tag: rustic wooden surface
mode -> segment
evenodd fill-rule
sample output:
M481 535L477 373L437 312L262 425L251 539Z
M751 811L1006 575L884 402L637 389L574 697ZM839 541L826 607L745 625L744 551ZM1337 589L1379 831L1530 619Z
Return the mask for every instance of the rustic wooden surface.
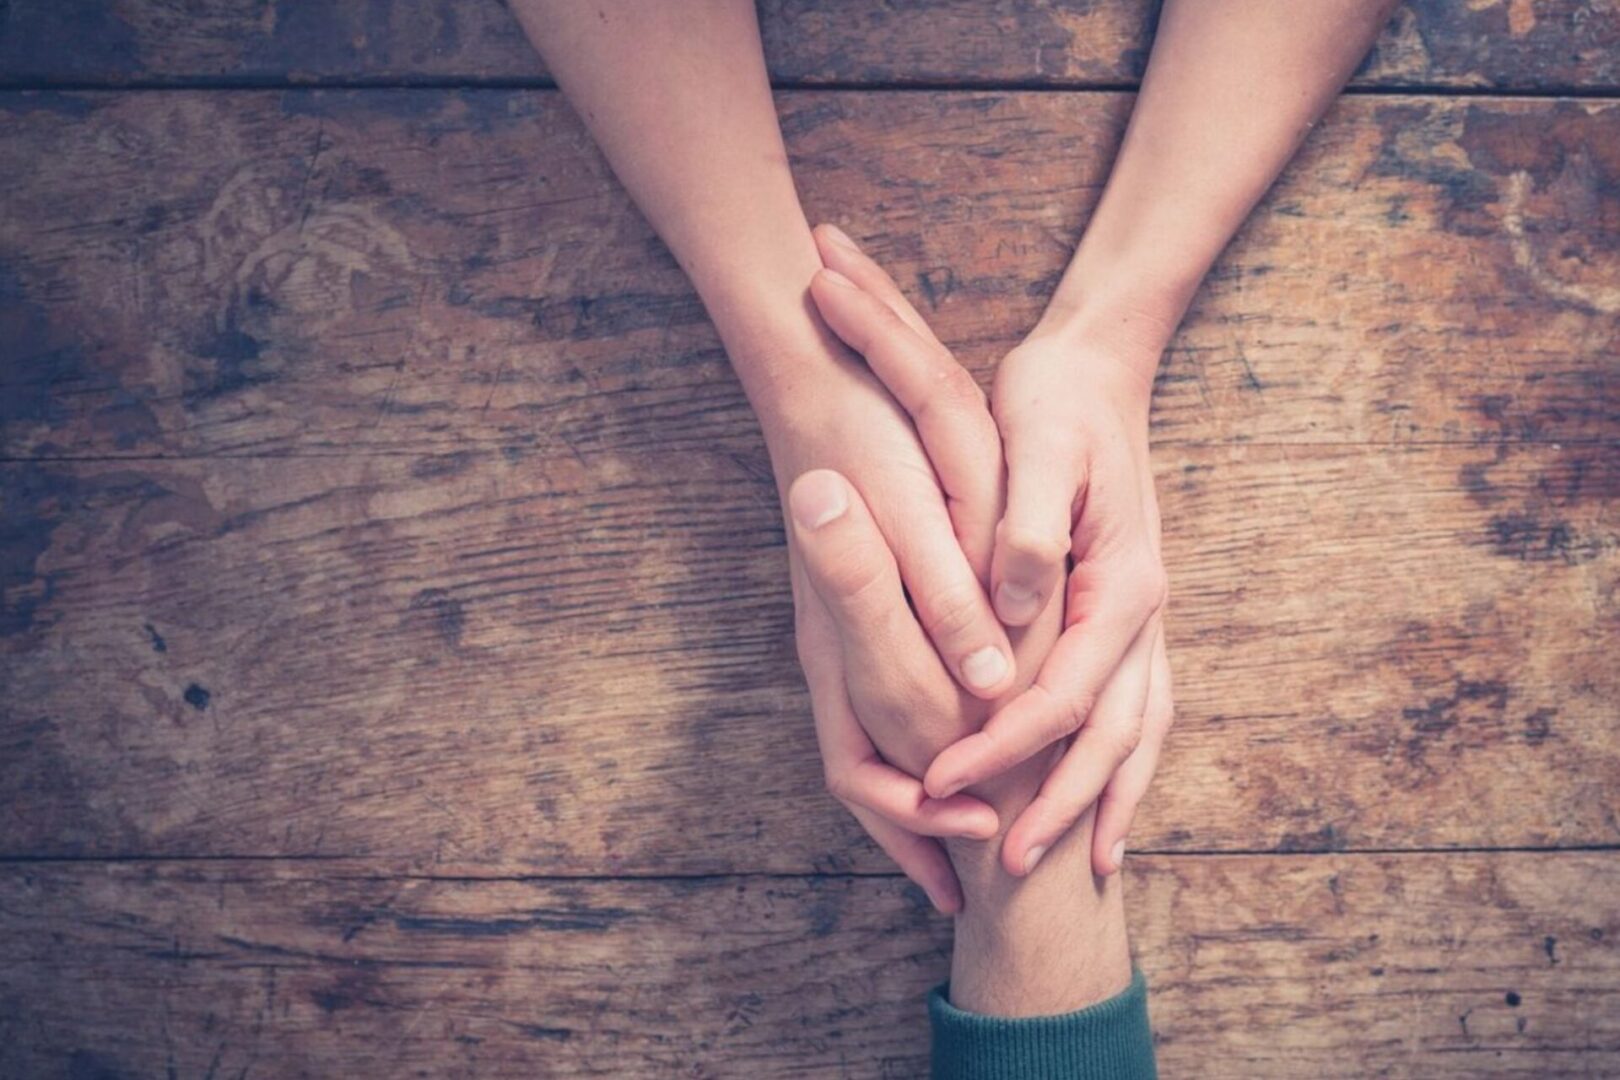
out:
M10 0L0 7L0 85L189 85L225 82L239 84L545 82L545 70L501 0L214 0L207 4L176 4L169 0ZM1082 88L1132 83L1142 74L1158 0L927 0L878 4L863 0L761 0L761 24L772 76L782 85L847 84L876 86L1012 84ZM1611 92L1620 87L1620 22L1611 0L1408 0L1355 78L1357 88L1432 88Z
M779 515L756 431L699 305L609 174L496 2L0 3L0 208L0 1076L489 1075L914 1076L924 1065L920 993L944 973L949 931L822 793L790 638ZM1412 4L1213 274L1161 371L1153 423L1171 573L1179 725L1132 844L1131 905L1165 1076L1620 1074L1620 859L1620 516L1620 15L1607 0ZM808 207L866 240L981 375L1033 319L1106 175L1151 28L1149 3L772 3L762 5L774 76L781 108Z
M0 101L10 152L0 251L18 356L0 376L7 400L0 449L14 456L350 453L359 448L423 454L506 448L586 454L718 447L757 458L757 430L698 303L555 92L369 90L5 95ZM1620 108L1615 102L1381 97L1344 100L1220 265L1164 366L1155 403L1155 439L1167 442L1499 443L1613 439L1620 395L1616 238L1620 222ZM1117 94L812 92L784 94L783 113L810 210L866 239L968 361L982 371L1032 323L1103 181L1130 98Z
M946 974L950 932L918 891L893 878L825 876L583 881L431 880L376 873L375 865L231 863L98 866L35 865L1 870L0 1069L7 1075L51 1074L66 1060L76 1076L218 1075L481 1076L920 1076L925 1070L926 1029L917 1001ZM1613 856L1569 853L1140 858L1129 892L1165 1076L1605 1076L1620 1038L1620 916L1612 902L1620 881Z
M533 872L716 873L886 866L824 793L795 662L775 491L757 456L682 454L492 454L40 462L5 467L9 517L34 566L17 587L0 672L10 686L0 780L18 808L0 849L13 854L369 854ZM1156 851L1590 845L1614 842L1619 675L1604 650L1619 614L1620 544L1612 511L1620 470L1612 445L1245 447L1164 448L1158 461L1176 596L1171 634L1182 719L1135 842ZM715 800L717 786L747 791L748 798Z

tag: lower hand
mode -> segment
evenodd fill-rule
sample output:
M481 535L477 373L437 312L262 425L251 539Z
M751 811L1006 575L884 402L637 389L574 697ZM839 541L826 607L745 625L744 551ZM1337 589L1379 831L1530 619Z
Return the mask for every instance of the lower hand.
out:
M1104 875L1118 870L1133 814L1152 777L1173 710L1162 617L1168 589L1160 552L1160 520L1148 454L1148 408L1157 349L1038 331L1003 359L992 398L1008 467L1007 509L998 526L992 572L992 592L998 612L1008 625L1020 625L1062 596L1064 632L1041 666L1033 686L995 714L982 729L947 749L931 765L924 780L928 793L942 798L996 775L1072 735L1073 740L1003 840L1001 860L1008 873L1024 875L1094 802L1099 804L1092 839L1092 869Z

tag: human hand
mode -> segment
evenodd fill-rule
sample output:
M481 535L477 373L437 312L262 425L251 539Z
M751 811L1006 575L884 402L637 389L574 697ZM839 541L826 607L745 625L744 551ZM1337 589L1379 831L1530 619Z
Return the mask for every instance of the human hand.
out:
M1118 870L1131 820L1150 782L1172 715L1171 688L1161 620L1168 588L1160 552L1160 519L1148 456L1148 408L1158 342L1124 344L1040 329L1002 360L992 402L1008 465L1008 505L997 529L991 580L997 611L1008 625L1021 625L1063 594L1063 634L1041 665L1033 686L995 713L983 727L942 752L925 774L926 792L942 798L995 776L1072 735L1072 742L1002 840L1001 863L1010 874L1024 875L1097 802L1090 861L1096 874Z
M873 476L873 465L897 465L919 494L908 495L912 504L946 504L950 542L966 559L978 590L987 579L1001 497L1001 447L982 390L944 349L890 278L843 235L825 226L815 234L826 267L811 285L820 314L839 337L868 359L862 374L883 378L873 397L881 411L864 410L868 397L851 397L860 422L839 428L823 455L836 451L849 475L821 466L800 472L786 501L795 524L789 536L800 659L804 662L828 784L880 844L944 911L961 907L961 882L936 837L991 838L1001 822L985 803L958 794L954 806L928 799L916 777L945 745L983 725L991 704L961 692L905 602L903 565L862 476ZM1032 672L1057 635L1058 608L1014 636L1015 670ZM983 791L993 799L1019 779L1032 794L1035 780L1021 776ZM776 444L772 446L779 477L795 474ZM997 696L1003 700L1030 681L1026 676ZM872 453L874 437L889 440Z
M838 360L816 364L814 381L773 388L772 399L792 406L760 410L780 488L786 493L796 480L832 470L862 508L854 519L866 562L839 564L816 582L807 568L807 535L795 527L789 540L799 653L810 689L829 788L942 911L961 907L960 883L937 837L991 837L1000 823L991 807L967 795L931 801L916 778L939 749L980 726L990 701L1017 689L1015 653L985 594L1002 485L999 441L981 389L941 346L892 281L842 237L825 228L816 235L824 264L852 275L819 274L812 288L827 324L867 355L864 365L833 341ZM981 652L993 651L990 678ZM847 595L852 579L863 595Z

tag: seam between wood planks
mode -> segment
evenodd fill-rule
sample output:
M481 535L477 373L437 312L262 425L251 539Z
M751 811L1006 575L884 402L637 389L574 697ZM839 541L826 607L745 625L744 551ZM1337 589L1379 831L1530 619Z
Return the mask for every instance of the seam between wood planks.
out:
M691 882L754 879L768 880L849 879L904 880L904 875L896 871L739 871L675 873L518 873L494 871L487 873L438 873L410 868L407 856L297 853L285 854L212 854L156 855L117 853L98 856L70 855L0 855L0 866L59 865L210 864L348 864L363 869L366 864L403 863L407 867L396 872L344 875L347 880L381 880L408 879L432 881L568 883L615 882ZM1131 856L1178 859L1307 859L1329 857L1359 858L1500 855L1553 856L1620 853L1620 843L1559 846L1506 846L1386 848L1348 848L1335 850L1283 851L1262 849L1190 850L1141 849Z
M210 452L159 454L84 454L0 455L0 468L7 465L178 462L219 460L260 461L374 458L414 458L451 451L494 453L509 444L496 440L468 441L448 444L428 444L412 449L332 446L328 448L293 449L288 452ZM1620 438L1586 437L1497 438L1440 440L1304 440L1296 441L1178 440L1170 437L1153 443L1159 449L1305 449L1394 451L1407 449L1492 448L1497 446L1553 449L1594 447L1620 449ZM585 450L573 456L584 458L633 457L664 453L658 450ZM700 456L718 451L684 450L680 453Z
M0 74L0 93L36 91L73 92L265 91L359 90L380 89L436 91L457 90L520 90L557 91L555 82L546 78L440 78L354 77L328 80L292 81L279 77L177 77L138 79L126 82L73 80L11 80ZM1109 81L1044 82L1021 80L922 80L866 83L846 80L773 80L772 90L784 92L893 93L1136 93L1140 83ZM1432 98L1495 98L1507 100L1620 99L1620 85L1537 87L1450 86L1428 83L1407 84L1347 87L1340 96L1406 96Z

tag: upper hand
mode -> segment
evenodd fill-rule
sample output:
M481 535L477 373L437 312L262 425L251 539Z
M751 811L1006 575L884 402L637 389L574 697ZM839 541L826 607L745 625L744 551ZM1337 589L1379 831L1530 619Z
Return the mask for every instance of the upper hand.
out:
M942 347L886 274L840 237L823 230L816 236L825 262L850 276L822 271L812 288L824 320L865 362L831 344L838 356L789 395L793 408L761 413L774 466L795 526L789 540L799 652L810 690L829 788L942 910L953 911L962 903L957 877L936 836L993 836L1000 823L990 806L968 795L930 800L917 777L939 750L981 724L989 701L1018 688L1014 650L986 595L996 522L1003 501L1000 444L983 393Z

